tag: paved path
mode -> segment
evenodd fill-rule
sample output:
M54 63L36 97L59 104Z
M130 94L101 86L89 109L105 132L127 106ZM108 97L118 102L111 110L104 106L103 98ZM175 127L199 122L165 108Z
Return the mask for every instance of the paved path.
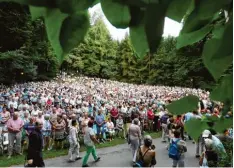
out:
M93 159L91 154L88 162L89 166L96 167L130 167L131 165L132 155L130 149L130 147L126 144L116 146L107 148L97 149L97 153L101 158L101 159L98 163L93 162ZM156 155L157 163L156 167L171 167L172 165L172 161L168 156L165 143L161 143L160 139L156 139L155 138L154 143L156 147ZM59 157L51 159L45 160L46 167L81 167L82 165L82 160L78 160L78 161L72 163L68 163L67 160L67 156L61 156L63 157ZM198 167L198 159L195 158L195 145L191 143L193 142L191 141L187 141L187 144L188 152L186 153L185 164L186 167ZM81 156L84 156L85 152L81 152Z

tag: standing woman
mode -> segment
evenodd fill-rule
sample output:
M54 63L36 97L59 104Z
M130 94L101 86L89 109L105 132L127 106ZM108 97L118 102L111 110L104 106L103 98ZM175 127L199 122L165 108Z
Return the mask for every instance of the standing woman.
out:
M68 154L69 160L69 162L73 162L74 160L78 160L82 158L79 155L79 150L80 146L77 138L78 134L78 125L76 120L72 120L71 122L71 126L69 128L69 140L70 146ZM74 158L73 156L74 154Z
M61 148L59 149L63 148L63 142L65 138L65 130L66 124L64 120L63 119L61 114L58 114L57 117L57 122L55 124L55 148Z
M138 149L140 145L141 131L140 127L139 126L139 120L140 119L136 118L133 120L133 124L130 125L129 129L128 133L129 131L129 138L132 150L133 159L132 162L133 160L133 165L137 164L136 163L136 157Z

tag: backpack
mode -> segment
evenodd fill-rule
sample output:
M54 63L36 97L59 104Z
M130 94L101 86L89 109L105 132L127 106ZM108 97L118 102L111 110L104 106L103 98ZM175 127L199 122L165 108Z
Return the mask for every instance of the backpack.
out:
M144 158L145 154L151 149L147 149L144 154L142 154L141 147L139 147L139 154L140 156L138 161L137 161L135 166L133 167L145 167L144 162Z
M172 142L169 148L169 153L168 151L169 158L172 158L174 160L179 160L181 155L178 148L178 144L177 143L181 140L179 139L175 141L172 140Z

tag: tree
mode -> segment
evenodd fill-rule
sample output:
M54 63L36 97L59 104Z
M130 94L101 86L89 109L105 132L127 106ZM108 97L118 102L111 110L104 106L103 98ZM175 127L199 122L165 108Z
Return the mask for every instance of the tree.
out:
M93 76L105 78L111 78L115 77L117 72L116 55L117 42L113 40L112 39L109 32L101 19L97 19L94 23L94 24L90 29L87 34L86 38L85 38L83 43L81 43L78 47L74 49L65 61L65 62L62 66L63 68L68 69L71 67L70 69L77 71L78 70L79 72L88 76Z

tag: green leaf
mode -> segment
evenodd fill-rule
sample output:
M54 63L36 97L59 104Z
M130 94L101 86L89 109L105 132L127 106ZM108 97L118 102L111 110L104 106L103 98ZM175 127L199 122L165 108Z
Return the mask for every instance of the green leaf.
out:
M233 119L231 118L220 118L219 120L215 122L215 124L213 128L216 132L221 133L223 133L225 129L231 128L233 125Z
M202 54L203 62L207 68L214 78L215 79L217 80L229 66L232 62L232 55L219 55L219 57L217 57L215 56L217 52L217 48L219 48L220 44L220 40L212 39L205 44L204 49ZM225 50L224 47L223 50Z
M203 39L204 39L205 36L212 30L213 26L212 25L208 25L204 27L203 28L196 31L194 31L190 33L186 33L180 34L180 35L177 39L177 46L176 44L177 49L179 49L185 46L194 44L195 43Z
M101 6L104 13L110 23L117 28L127 28L129 25L131 19L130 14L130 13L129 9L127 5L123 4L121 0L101 0Z
M129 6L129 7L131 18L129 25L129 27L136 26L138 26L142 24L145 16L145 12L142 10L141 9L141 8L134 6Z
M55 8L56 6L56 5L55 1L49 0L0 0L0 2L14 2L25 5L29 5L41 7Z
M131 42L133 46L134 51L136 52L138 57L141 58L143 58L147 53L148 51L149 53L149 48L148 46L147 39L143 23L142 25L130 27L130 34Z
M224 6L230 3L230 0L221 0L217 1L211 0L205 0L201 1L197 1L197 3L195 6L195 8L185 21L185 23L182 30L180 31L183 33L187 33L195 31L200 29L205 26L212 21L213 18L215 14L221 10Z
M209 127L206 122L204 122L199 119L194 119L194 118L190 120L185 123L185 129L186 131L192 138L193 139L196 141L197 141L199 137L205 129L208 129Z
M70 14L74 14L74 13L82 11L88 9L90 7L92 7L100 1L94 0L57 0L57 5L61 11L61 12Z
M63 22L66 17L69 15L61 13L59 9L47 9L47 12L45 18L45 23L48 36L48 38L56 54L57 58L60 63L62 63L63 57L64 59L65 54L60 43L59 36L60 38L60 32L62 25Z
M60 43L63 49L64 53L68 53L72 49L75 47L77 47L80 42L82 42L87 32L90 25L89 22L89 20L87 12L83 13L80 13L75 15L71 15L69 16L64 20L62 25L59 40L60 38Z
M216 36L216 37L220 36L220 45L218 49L216 54L215 54L213 58L218 58L222 55L223 56L228 56L233 54L233 18L231 17L228 23L224 26L224 30L220 29L219 28L220 33L219 36L217 31L215 32L214 32ZM223 34L223 36L220 35Z
M233 102L233 77L232 75L228 75L224 77L223 78L220 84L211 92L210 97L213 101L214 100L222 102Z
M220 0L216 1L212 0L203 0L205 1L200 1L199 7L198 9L198 13L197 18L198 16L200 20L209 18L210 19L215 13L221 11L219 10L224 8L222 7L224 7L232 2L232 0Z
M176 22L181 22L181 21L185 15L189 7L192 2L192 0L172 0L172 1L169 6L167 10L166 16L173 20L178 21Z
M157 49L161 41L162 36L164 28L164 22L166 10L168 5L166 4L157 4L153 5L149 5L147 8L146 13L146 17L145 30L147 38L148 45L150 49L151 54L152 53L156 52Z
M168 109L170 113L177 115L186 113L197 108L199 100L199 98L198 97L193 95L188 95L190 96L187 96L179 100L175 101L168 105L167 104L167 109Z
M41 17L45 16L47 9L43 7L39 7L29 6L30 11L32 19L33 20L35 20L39 18L40 17Z

